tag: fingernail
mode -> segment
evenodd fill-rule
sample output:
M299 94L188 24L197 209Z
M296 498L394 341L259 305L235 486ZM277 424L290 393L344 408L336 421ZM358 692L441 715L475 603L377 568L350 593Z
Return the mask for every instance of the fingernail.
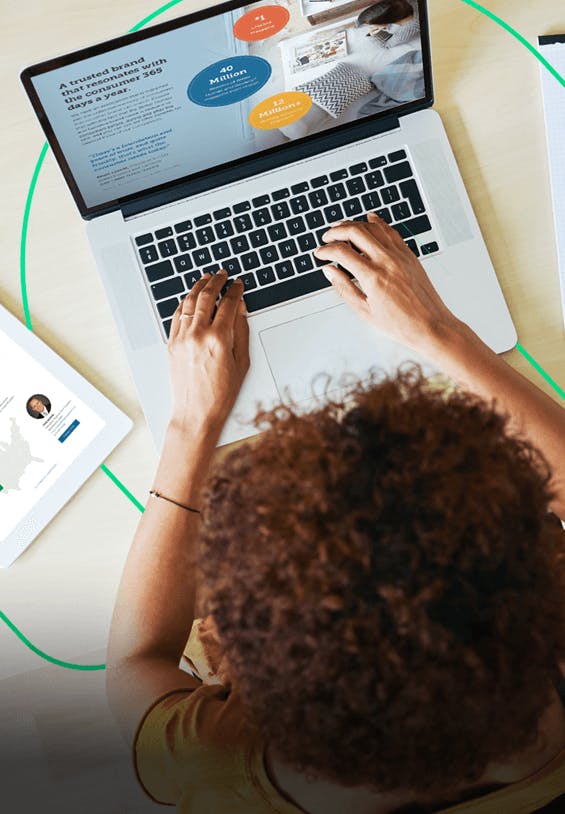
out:
M227 276L227 271L225 269L221 268L217 273L220 274Z
M323 265L322 270L327 279L331 282L333 282L334 276L334 270L330 267L332 266L324 266Z

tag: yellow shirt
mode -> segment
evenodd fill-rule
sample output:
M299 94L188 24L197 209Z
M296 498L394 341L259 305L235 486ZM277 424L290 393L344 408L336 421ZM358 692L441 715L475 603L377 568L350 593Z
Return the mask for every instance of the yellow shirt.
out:
M176 691L161 698L147 712L138 729L134 744L134 761L138 777L145 791L157 802L176 806L179 814L285 814L303 814L302 810L284 799L270 781L264 765L264 742L255 730L245 725L241 703L237 694L219 685L204 685L195 690ZM565 793L565 747L550 763L529 778L476 799L443 809L441 814L531 814ZM565 813L565 799L562 809Z

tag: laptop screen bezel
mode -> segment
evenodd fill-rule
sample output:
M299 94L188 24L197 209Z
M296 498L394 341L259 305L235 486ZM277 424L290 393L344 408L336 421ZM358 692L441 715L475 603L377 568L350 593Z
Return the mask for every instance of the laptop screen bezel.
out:
M427 0L418 0L422 45L422 52L425 86L425 96L421 99L314 134L243 157L237 160L219 164L165 183L146 188L135 193L92 206L87 206L33 83L34 77L119 48L137 43L206 19L250 5L249 0L232 0L224 3L207 7L198 11L133 32L54 58L29 66L22 71L20 78L81 215L86 220L134 205L146 198L152 201L158 200L160 193L178 188L178 198L187 197L202 189L202 180L208 173L221 178L222 171L237 167L241 169L241 177L255 175L254 165L265 167L265 160L270 156L277 156L277 165L281 166L280 156L289 153L289 163L301 157L301 147L310 154L327 150L326 143L330 134L332 146L353 140L362 122L365 137L370 134L370 124L375 123L375 132L379 132L378 125L384 121L401 117L433 105L433 85ZM191 182L195 182L195 189L191 194Z

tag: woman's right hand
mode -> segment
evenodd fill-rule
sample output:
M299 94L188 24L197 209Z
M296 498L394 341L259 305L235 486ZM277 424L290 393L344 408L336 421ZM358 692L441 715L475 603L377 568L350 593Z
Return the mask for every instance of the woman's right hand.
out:
M344 222L331 228L323 236L326 244L315 250L315 255L329 263L323 270L339 296L359 315L388 336L425 355L428 344L432 347L453 328L460 324L438 295L421 264L396 231L371 212L367 222ZM340 269L332 264L338 264L352 274L359 283L360 288Z

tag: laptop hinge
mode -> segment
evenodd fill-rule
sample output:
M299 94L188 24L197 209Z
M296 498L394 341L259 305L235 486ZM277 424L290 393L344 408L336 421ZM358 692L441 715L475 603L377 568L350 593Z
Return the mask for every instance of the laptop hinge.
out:
M191 197L197 194L297 162L367 138L387 134L400 128L400 120L396 115L377 121L361 122L342 131L322 134L320 138L310 140L305 143L290 144L286 149L267 155L257 157L232 167L228 166L220 170L208 172L195 179L170 185L159 191L140 196L120 206L124 219Z

